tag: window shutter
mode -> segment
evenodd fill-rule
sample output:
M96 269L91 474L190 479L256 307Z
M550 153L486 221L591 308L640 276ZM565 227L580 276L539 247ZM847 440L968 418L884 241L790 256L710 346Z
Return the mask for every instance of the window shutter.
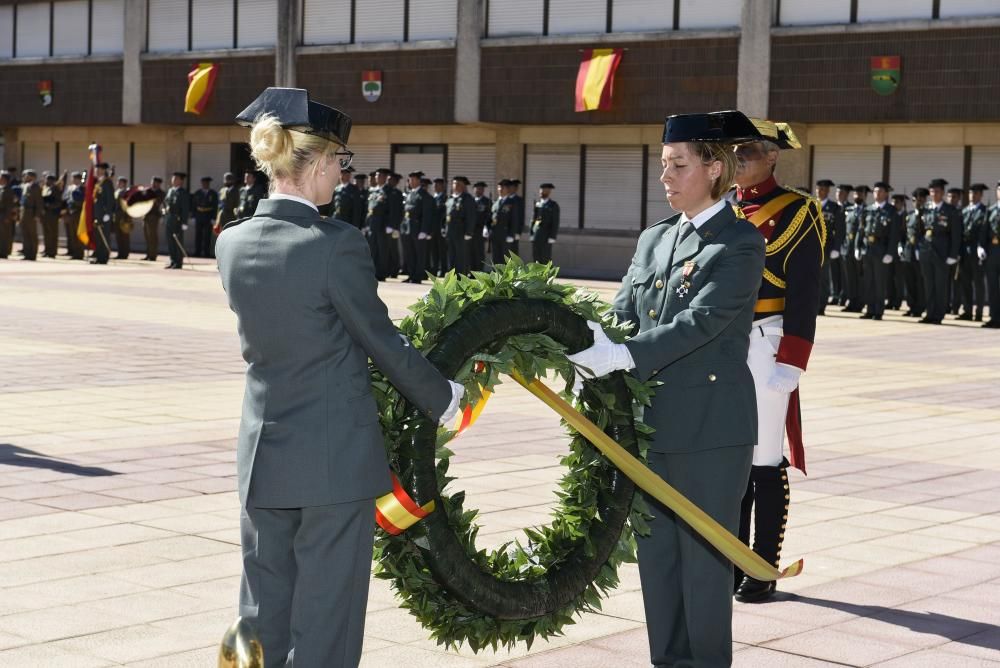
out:
M533 203L537 196L538 186L544 182L551 182L555 187L551 198L560 205L560 229L576 229L579 224L580 145L537 145L529 144L526 149L527 165L525 180L520 192L524 198L526 206L525 218L527 227L531 219Z
M358 2L356 6L355 41L359 43L368 42L390 42L403 40L403 23L404 13L403 0L382 0L378 2Z
M193 0L192 7L192 49L233 49L234 7L234 0Z
M504 0L500 2L490 2L488 29L488 37L494 37L525 35L541 35L543 31L544 7L542 0Z
M41 2L16 5L16 25L17 37L16 41L17 57L49 57L49 47L50 37L49 30L50 4Z
M238 47L244 48L251 47L267 47L276 45L277 7L276 0L238 0L238 4L237 21L238 19L237 36Z
M349 43L351 34L350 17L351 0L304 0L304 27L303 42L307 45Z
M457 0L410 0L408 40L412 41L438 39L455 39L457 30Z
M92 24L91 53L115 55L123 53L124 35L124 0L93 0L92 13Z
M585 229L640 230L642 197L642 146L588 146L586 156L586 177L584 223Z
M612 23L613 32L634 31L658 31L671 30L673 26L673 0L613 0Z
M188 51L188 0L149 0L148 9L148 48L149 52Z
M87 0L73 0L69 1L55 2L53 6L53 55L86 55L88 47L88 36L87 32L88 20L88 5Z

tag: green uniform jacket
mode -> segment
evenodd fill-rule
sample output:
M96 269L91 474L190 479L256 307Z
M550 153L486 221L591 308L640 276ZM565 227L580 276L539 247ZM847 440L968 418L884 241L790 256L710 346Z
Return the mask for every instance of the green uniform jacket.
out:
M20 205L21 209L20 216L21 223L33 220L42 216L44 209L44 203L41 188L37 181L22 187L22 191Z
M109 226L114 222L117 210L119 209L114 187L110 178L102 178L95 184L94 197L93 217L96 223L100 225L105 224ZM109 217L105 221L105 216Z
M216 221L217 225L221 227L236 219L240 200L240 188L235 184L233 185L223 186L219 193L218 210Z
M190 196L187 190L183 186L179 187L172 187L168 190L164 200L163 207L164 223L168 229L179 229L181 225L187 224L191 214L191 205Z
M248 366L237 453L240 501L246 506L270 508L294 508L334 504L375 497L392 489L368 366L369 356L408 400L436 421L451 403L451 386L397 330L377 294L377 283L368 245L360 232L348 223L322 216L305 204L283 199L261 200L254 217L232 223L219 235L216 250L221 281L237 318L243 356Z
M754 445L757 440L757 415L754 383L747 364L750 331L765 258L765 240L750 222L738 218L728 205L690 234L676 248L679 214L642 232L635 255L613 304L618 317L638 324L638 333L626 344L636 365L634 372L641 380L661 380L651 406L645 409L645 422L656 429L651 449L658 452L677 453L696 452L720 447Z

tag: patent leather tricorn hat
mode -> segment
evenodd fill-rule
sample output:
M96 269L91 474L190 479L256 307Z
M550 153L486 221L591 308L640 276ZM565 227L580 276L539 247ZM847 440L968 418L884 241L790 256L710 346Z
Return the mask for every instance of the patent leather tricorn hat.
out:
M269 87L236 117L237 124L247 127L251 126L261 115L270 114L275 116L283 128L318 136L342 145L347 145L352 123L351 117L336 109L311 100L306 89Z

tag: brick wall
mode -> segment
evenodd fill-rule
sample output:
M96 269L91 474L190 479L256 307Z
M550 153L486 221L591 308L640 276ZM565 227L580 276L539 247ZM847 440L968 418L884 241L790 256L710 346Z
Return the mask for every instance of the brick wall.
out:
M144 62L142 68L142 122L157 124L216 125L233 124L235 116L259 95L266 87L273 85L275 73L273 56L256 56L212 60L220 65L213 96L207 108L200 116L184 112L184 100L188 85L187 74L194 65L194 58L174 60L153 60Z
M681 39L655 43L623 43L617 46L626 48L615 78L612 110L605 111L574 112L576 78L582 55L578 45L567 45L511 48L503 47L484 48L482 53L481 118L488 122L540 124L574 123L603 124L641 123L660 123L670 114L735 108L738 46L736 38Z
M957 29L914 32L863 33L798 36L775 36L772 41L772 70L770 92L770 117L804 122L967 121L995 121L1000 117L995 94L1000 84L1000 37L995 29ZM878 95L870 86L870 57L884 55L901 55L901 83L893 95Z
M449 49L315 55L299 56L297 63L297 85L309 89L311 98L339 109L352 116L355 124L448 124L454 121L455 52ZM372 104L364 100L361 86L362 72L366 70L381 70L383 87L381 98Z
M13 126L20 125L46 126L51 125L116 125L121 123L122 77L122 64L117 62L106 63L47 65L4 65L0 70L3 82L0 89L0 123ZM47 107L42 106L37 87L40 80L51 80L53 84L53 104Z

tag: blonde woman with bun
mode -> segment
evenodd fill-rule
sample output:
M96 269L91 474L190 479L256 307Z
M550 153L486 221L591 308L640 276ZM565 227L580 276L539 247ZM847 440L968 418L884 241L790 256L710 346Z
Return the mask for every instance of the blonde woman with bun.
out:
M269 88L236 118L240 124L250 126L251 155L270 180L270 198L260 201L253 216L227 224L217 243L218 266L231 308L236 312L243 356L248 365L237 453L243 562L239 609L259 634L267 667L330 668L356 666L360 660L373 545L375 498L392 489L368 368L370 357L400 392L432 419L446 422L456 414L463 388L441 376L396 329L376 291L377 282L368 247L359 230L346 222L320 217L317 206L326 204L351 154L346 148L352 120L341 112L310 100L305 90Z

